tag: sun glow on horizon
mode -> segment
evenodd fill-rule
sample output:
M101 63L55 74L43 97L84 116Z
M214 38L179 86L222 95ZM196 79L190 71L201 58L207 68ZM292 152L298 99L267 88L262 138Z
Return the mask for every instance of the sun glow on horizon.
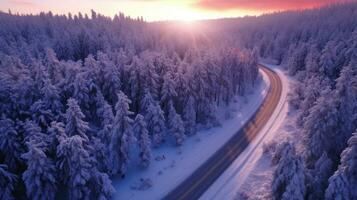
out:
M242 17L248 15L258 15L266 13L273 7L284 6L283 2L277 3L276 0L267 0L263 2L254 1L254 0L248 2L244 0L231 1L229 0L134 0L121 0L117 1L111 0L60 0L48 0L44 1L40 0L0 0L0 11L6 12L11 9L12 13L27 14L37 14L41 12L48 12L50 11L55 14L66 14L70 13L75 14L79 12L90 15L91 9L92 9L101 14L112 17L120 12L124 13L126 15L134 18L138 17L142 17L147 21L151 22L160 21L191 21L209 19L227 18L236 17ZM304 0L305 4L297 4L298 0L295 0L290 7L299 6L303 8L308 0ZM319 0L319 2L336 1L344 1L342 0ZM268 4L269 1L270 1L276 4ZM261 5L265 2L264 6Z
M45 2L38 0L4 0L0 5L0 11L6 12L10 9L12 13L27 14L38 14L41 12L48 12L50 11L54 14L66 14L70 13L73 15L80 13L89 15L92 9L97 12L106 16L113 17L120 12L124 13L126 16L130 16L134 18L141 17L150 22L161 21L182 21L189 22L197 20L212 19L243 16L243 12L231 11L223 12L201 9L193 6L193 3L197 0L165 1L156 0L154 1L131 1L127 0L117 1L78 0L74 3L70 0L57 1L53 0L49 0Z
M170 15L171 20L175 20L179 21L190 22L196 20L202 19L203 15L202 17L196 10L196 12L188 8L182 7L181 8L173 9L171 11L171 17Z

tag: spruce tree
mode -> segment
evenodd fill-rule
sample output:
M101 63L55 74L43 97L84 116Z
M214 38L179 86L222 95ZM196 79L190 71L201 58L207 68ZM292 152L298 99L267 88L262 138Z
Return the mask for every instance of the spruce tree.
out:
M14 193L17 181L17 176L9 171L8 168L8 166L4 164L0 164L0 199L7 200L15 200Z
M129 105L131 102L123 92L118 92L118 100L115 106L115 112L116 112L115 116L112 130L111 135L111 140L109 146L109 156L110 170L111 174L115 174L120 173L123 175L126 173L127 167L129 160L129 152L131 145L135 140L132 128L133 121L130 117L133 113L129 109Z
M185 106L184 108L182 117L184 122L186 133L186 135L192 135L196 133L196 114L194 98L191 95L188 99L188 101Z
M54 199L56 194L57 189L56 172L55 166L52 160L46 156L42 149L38 148L34 144L28 143L28 147L29 151L21 156L26 160L27 170L23 173L22 177L24 181L26 188L26 194L29 199L34 199L47 200Z
M182 120L180 115L176 113L176 111L173 105L172 101L170 101L168 105L168 121L167 119L168 126L168 130L170 134L174 137L176 145L178 146L182 145L183 142L185 137L185 131L184 124Z
M140 165L144 167L148 167L150 164L152 155L151 154L151 141L149 135L149 133L147 129L147 125L142 115L138 114L135 119L134 128L138 142L140 153Z
M68 108L66 112L66 124L65 131L68 136L78 135L80 136L87 141L89 140L88 136L87 135L89 128L89 127L88 123L84 121L85 116L84 115L81 110L76 100L71 98L67 102Z
M286 141L279 146L277 151L279 155L277 155L278 158L277 163L277 167L274 172L272 186L272 192L275 199L289 200L290 199L303 200L306 192L305 185L305 175L303 163L301 157L297 156L295 151L295 147L291 144Z

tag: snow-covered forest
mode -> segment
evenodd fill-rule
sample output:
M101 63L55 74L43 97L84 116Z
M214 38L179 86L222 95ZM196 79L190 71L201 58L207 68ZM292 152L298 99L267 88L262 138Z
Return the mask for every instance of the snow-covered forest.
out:
M237 48L236 44L227 45L223 37L213 31L207 31L204 37L200 31L192 32L180 29L180 24L148 23L140 19L132 19L121 14L112 19L93 12L91 16L79 14L57 15L50 13L42 13L38 15L20 15L8 13L0 13L0 166L0 199L52 199L59 197L70 199L110 199L114 191L110 177L118 174L124 178L134 151L141 161L140 166L145 168L150 166L152 148L160 148L161 143L168 143L176 146L185 145L185 139L200 129L219 125L215 110L220 105L230 103L235 95L243 95L248 91L253 89L258 79L258 51L247 48Z
M268 196L272 199L305 199L352 200L357 199L357 9L357 2L352 2L308 10L280 12L261 16L201 21L190 28L180 22L146 22L142 18L134 19L120 13L111 18L92 11L90 16L83 14L54 15L50 12L37 15L22 15L0 12L0 199L110 199L115 192L110 179L115 176L124 178L130 167L130 161L136 156L142 169L148 168L153 160L152 149L159 148L165 144L185 147L185 141L199 130L221 125L216 110L218 106L227 105L233 101L236 95L244 95L255 89L260 77L258 71L258 58L274 60L292 77L294 84L289 96L289 105L296 118L296 135L276 145L272 161L274 167L273 178Z
M271 195L273 199L338 199L350 200L357 199L357 148L356 144L357 110L357 3L352 3L334 5L312 10L280 13L258 17L249 17L242 21L226 20L227 25L226 30L235 34L241 45L248 48L258 47L260 56L274 59L296 80L293 89L290 93L290 106L298 116L296 122L298 133L289 141L278 145L273 161L276 166L271 187Z

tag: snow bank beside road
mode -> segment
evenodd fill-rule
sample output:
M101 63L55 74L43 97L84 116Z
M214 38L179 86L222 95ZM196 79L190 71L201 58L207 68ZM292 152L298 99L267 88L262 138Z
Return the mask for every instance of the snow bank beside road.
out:
M166 144L159 148L153 150L153 156L154 160L148 168L143 170L138 167L129 167L129 171L124 179L114 178L113 185L117 191L114 196L114 199L159 199L177 186L191 174L233 136L250 117L256 110L260 106L268 91L269 85L269 78L263 73L263 80L254 93L243 97L237 97L236 103L232 103L229 107L221 108L219 114L223 126L201 131L195 135L187 139L181 148ZM140 184L145 186L140 191ZM227 116L232 117L227 120ZM136 165L135 161L131 164Z
M279 132L277 131L283 123L288 111L287 97L289 81L282 71L277 66L273 65L263 64L277 72L282 82L283 88L281 97L276 109L268 122L256 137L251 143L222 175L218 179L203 195L200 199L235 199L240 188L246 183L250 181L254 181L256 179L252 179L255 170L264 169L270 166L264 162L263 149L263 145L267 142L272 141L276 137Z

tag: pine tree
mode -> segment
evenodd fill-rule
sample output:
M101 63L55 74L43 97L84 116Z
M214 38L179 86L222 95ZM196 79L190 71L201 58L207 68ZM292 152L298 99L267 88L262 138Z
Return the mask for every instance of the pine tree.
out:
M46 48L45 51L45 57L43 61L44 66L46 67L49 74L49 77L52 82L55 83L59 81L61 77L60 78L60 74L59 69L60 69L59 65L60 63L58 59L57 58L56 54L53 49L49 48Z
M24 151L24 147L23 147L21 139L22 135L17 131L15 127L15 123L10 119L5 118L0 120L0 149L4 157L4 161L7 166L9 166L10 169L15 170L23 163L21 156L21 155Z
M141 88L141 87L145 88L143 84L145 81L143 73L143 70L139 70L142 68L143 62L138 56L133 56L132 60L130 65L126 65L123 70L122 77L124 83L125 81L127 84L122 85L126 88L123 88L124 93L129 94L127 95L131 98L129 99L137 98L138 93Z
M310 195L308 195L308 199L315 200L313 199L318 199L324 196L324 192L326 189L328 185L328 179L331 175L333 173L332 168L332 162L328 157L326 152L324 152L320 158L316 162L313 170L311 170L311 177L312 175L310 182L311 186L310 187L311 192L306 192Z
M294 51L289 59L288 64L289 75L294 75L299 71L303 70L305 67L306 48L305 44L301 44L303 45L298 45Z
M48 128L51 122L58 119L62 111L63 106L61 102L60 101L60 97L58 89L53 85L51 83L49 79L48 78L44 80L43 88L42 86L41 91L42 98L34 103L30 108L31 114L32 112L32 119L36 122L42 127L44 128Z
M329 88L326 88L322 93L315 104L310 110L310 113L305 122L303 131L304 135L304 141L307 150L306 154L307 158L307 163L309 166L313 165L316 160L322 155L324 151L333 159L337 156L342 148L343 142L343 138L339 135L335 135L339 128L337 123L339 122L338 118L335 100L331 98L331 92Z
M302 83L299 83L299 82L292 86L292 92L288 94L288 100L289 104L294 108L292 109L300 109L302 102L304 99L304 92L302 84ZM298 120L298 125L301 126L302 126L300 122ZM302 117L304 113L304 112L300 113L299 113ZM311 92L310 90L307 92Z
M294 146L287 142L283 142L279 147L277 151L279 155L277 155L278 159L277 167L274 172L272 186L272 192L274 195L274 199L279 199L286 200L290 199L303 200L305 195L305 175L303 163L301 158L296 154Z
M50 112L52 111L48 109L47 110L43 101L44 100L37 100L30 108L30 109L32 116L32 120L33 120L41 126L41 127L46 128L48 127L51 121L55 120L55 116L54 113Z
M112 105L116 102L117 98L116 94L120 91L121 86L120 73L119 71L111 59L106 54L102 53L98 53L98 60L100 65L103 69L103 82L102 80L103 85L101 87L103 94L108 100Z
M41 93L41 88L43 88L46 80L49 80L49 76L48 72L42 64L36 61L32 64L33 71L30 72L33 73L33 82L34 90L33 92L35 97L41 97L39 96Z
M201 109L202 122L206 127L210 127L219 126L220 124L219 120L218 119L216 114L217 112L217 106L213 103L211 103L207 100L205 100L206 103L200 105Z
M183 142L185 137L185 131L184 124L182 120L180 115L177 114L172 102L171 100L168 104L168 118L167 122L168 124L168 128L170 133L175 139L176 145L178 146L182 145Z
M138 104L140 91L140 84L141 80L139 79L139 75L137 69L138 68L133 67L131 70L129 79L130 91L130 99L132 100L135 108L136 110L139 109L135 107L135 106L139 106L136 104Z
M348 182L348 179L345 174L339 171L336 171L333 176L329 178L329 185L325 193L325 199L328 200L352 200L351 195L349 188L350 186Z
M85 117L80 108L78 105L77 101L74 99L70 98L67 103L68 107L68 108L66 112L66 124L65 131L68 136L78 135L80 136L87 141L89 140L87 135L86 135L89 129L89 126L87 122L83 121L84 117Z
M192 135L196 133L196 114L194 98L191 96L190 96L184 108L182 117L184 122L186 133L186 135Z
M155 66L158 66L159 68L159 63L154 63L157 65L154 65L153 60L153 59L149 57L151 56L147 54L146 55L142 55L141 57L143 60L144 64L139 66L140 67L139 70L142 71L140 78L145 81L142 87L144 88L148 88L153 98L156 100L159 98L159 76L157 72L155 70Z
M101 122L101 128L97 135L100 139L102 144L106 146L104 151L108 154L107 149L110 143L111 132L113 125L114 117L112 108L105 100L100 91L98 91L97 96L97 115L98 117Z
M176 103L178 112L180 113L181 112L184 110L185 103L187 100L188 95L189 97L189 92L190 88L188 84L188 79L186 69L187 71L188 64L183 61L180 61L177 74L176 72L174 77L175 87L176 85L175 90L177 94L177 99L178 100L174 101L179 103Z
M94 197L95 199L106 200L111 200L112 198L112 196L115 191L115 190L112 185L112 183L108 175L97 170L92 171L92 175L90 187L91 193L91 197Z
M54 155L56 154L56 149L60 142L66 139L67 137L66 133L65 132L65 125L61 122L54 122L56 121L52 122L50 127L49 127L47 131L49 148L48 150L49 154Z
M86 141L78 135L75 135L68 138L61 142L57 148L58 165L58 169L61 170L62 177L64 180L65 185L67 185L68 195L69 193L69 199L84 199L89 198L90 190L88 187L88 183L90 179L91 173L90 171L93 160L89 156L89 154L84 148L82 143Z
M112 194L114 190L111 185L111 181L107 175L98 171L96 167L96 160L91 157L88 151L84 147L84 143L86 140L82 138L77 134L62 141L57 148L57 154L58 160L57 165L59 170L61 170L62 178L64 182L67 186L68 196L69 199L104 199L110 199Z
M220 80L219 88L217 89L215 89L215 99L218 99L218 105L219 105L221 99L223 99L227 106L230 102L230 101L234 95L234 91L232 83L230 80L230 75L232 74L228 71L231 71L227 68L222 68L219 75L221 77ZM247 78L249 78L248 76L252 75L251 74L247 74Z
M57 190L56 185L56 170L54 164L45 154L41 149L37 147L30 143L27 144L29 151L21 156L26 160L27 167L26 171L22 175L26 188L26 194L29 199L44 199L42 200L50 199L54 199Z
M168 72L164 75L163 80L163 84L161 92L161 97L160 102L165 113L168 115L169 109L169 103L170 101L174 101L174 99L177 95L176 91L175 90L175 84L171 73L169 72Z
M61 102L60 101L60 96L58 88L54 85L51 84L50 80L46 79L43 87L41 90L41 94L43 97L43 102L45 106L45 108L49 109L56 114L57 114L61 113L63 106Z
M99 63L99 61L95 60L95 59L92 54L89 54L84 60L84 64L83 64L86 70L87 71L88 71L92 74L93 74L97 82L101 80L97 80L99 75L103 73L99 70L102 70L102 68ZM104 81L103 79L102 81Z
M140 151L140 161L141 159L140 165L144 167L148 167L150 165L151 159L151 141L149 135L149 133L147 129L147 125L142 115L138 114L135 119L134 128L134 130L138 139L138 143Z
M335 97L338 103L338 112L339 110L338 116L341 122L341 127L340 134L344 136L344 142L350 137L350 133L354 131L357 126L357 93L354 87L354 83L357 79L357 70L353 70L352 62L350 65L346 66L342 69L340 73L340 77L336 79L336 84Z
M357 185L357 129L356 132L352 134L352 137L348 141L348 146L341 154L341 160L338 169L335 173L329 180L329 185L327 189L325 194L325 198L329 200L336 199L357 199L357 193L356 189Z
M320 72L321 71L325 73L325 75L326 75L331 78L335 78L335 76L337 76L335 69L336 71L336 56L335 47L336 45L334 41L329 41L324 48L320 57L320 61L319 64L321 68Z
M91 157L95 158L96 162L96 168L101 172L109 173L109 168L108 157L109 151L108 147L109 143L106 142L110 140L110 138L108 139L103 140L103 139L96 137L92 137L90 141L90 147L88 151L89 151Z
M306 66L306 70L310 73L318 73L319 71L319 57L320 57L318 49L317 50L316 45L312 45L309 49L309 50L305 59Z
M144 95L142 99L141 98L140 107L140 114L141 112L144 116L147 112L147 108L151 105L154 104L154 100L149 90L147 88L144 92Z
M130 117L133 113L129 109L129 105L131 102L123 92L119 92L118 95L118 101L115 107L116 114L114 119L113 128L111 134L111 140L109 146L110 171L112 175L120 172L123 176L126 172L129 159L129 152L131 144L135 141L134 134L133 135L132 125L133 121Z
M297 99L298 102L299 100L299 110L300 110L297 122L299 126L303 125L306 119L306 118L310 113L310 109L314 104L319 97L321 92L321 88L317 88L314 84L321 84L321 81L319 77L313 77L309 78L304 85L302 84L299 85L300 89L303 93L304 91L303 98L304 99Z
M152 140L154 147L158 147L164 140L166 127L165 124L165 120L164 113L161 109L157 102L154 102L147 107L145 116L145 120L147 123L149 132L152 136Z
M73 92L73 96L76 100L78 105L84 110L86 115L90 117L90 112L92 111L91 104L94 99L95 101L94 97L93 100L91 94L92 91L95 87L94 81L92 76L90 72L84 71L86 72L81 72L76 74L76 77L73 84L74 91Z
M17 180L17 176L14 174L8 171L8 166L3 164L0 164L0 199L7 200L13 200L15 199L14 195L14 191L16 186Z
M101 122L101 127L104 128L104 127L112 124L114 119L113 111L112 108L104 98L101 92L99 91L98 90L96 99L97 111L97 115L99 118Z
M10 116L15 114L14 110L11 105L12 100L11 99L12 94L14 89L13 86L12 81L9 76L5 75L5 72L0 78L0 83L1 87L0 88L0 97L1 101L0 108L0 113L4 114L2 115ZM5 64L5 61L2 62ZM2 67L1 63L0 66L1 67Z

